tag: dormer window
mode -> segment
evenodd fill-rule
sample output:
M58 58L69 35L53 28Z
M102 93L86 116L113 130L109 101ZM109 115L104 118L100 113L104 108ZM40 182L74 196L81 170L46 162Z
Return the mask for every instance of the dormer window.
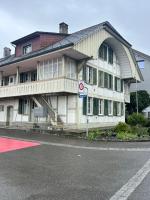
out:
M30 44L23 46L23 54L27 54L31 52L32 50L32 45Z

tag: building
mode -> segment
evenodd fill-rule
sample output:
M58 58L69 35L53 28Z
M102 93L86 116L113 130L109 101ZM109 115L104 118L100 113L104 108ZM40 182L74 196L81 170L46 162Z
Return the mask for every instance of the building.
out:
M146 90L150 95L150 86L149 82L150 72L150 56L147 55L139 51L135 50L133 50L134 56L135 54L136 61L139 66L141 73L144 79L145 80L137 84L135 83L131 84L130 91L133 92L137 91L138 90Z
M88 111L89 127L115 126L120 121L124 122L125 118L125 103L130 101L129 87L131 82L140 81L142 77L136 63L131 46L112 26L109 22L104 22L99 24L76 32L68 35L68 25L64 23L59 24L59 33L47 32L35 32L12 42L15 47L15 55L10 55L10 49L4 48L4 57L0 61L0 80L1 84L0 91L0 124L3 126L18 126L31 127L35 123L42 127L54 127L86 128L86 111ZM79 98L78 87L80 80L84 80L88 89L88 103L85 98Z

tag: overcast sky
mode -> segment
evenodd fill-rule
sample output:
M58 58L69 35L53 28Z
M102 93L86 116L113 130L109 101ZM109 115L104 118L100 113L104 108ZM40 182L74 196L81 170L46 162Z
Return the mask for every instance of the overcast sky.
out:
M150 41L149 43L150 35L150 0L61 0L4 0L0 0L0 57L4 56L3 55L3 47L7 46L14 49L9 43L19 38L31 33L35 31L43 31L58 32L58 24L61 22L66 22L69 26L69 32L71 33L79 30L99 23L105 21L109 21L119 32L126 40L132 44L133 48L144 52L150 55Z

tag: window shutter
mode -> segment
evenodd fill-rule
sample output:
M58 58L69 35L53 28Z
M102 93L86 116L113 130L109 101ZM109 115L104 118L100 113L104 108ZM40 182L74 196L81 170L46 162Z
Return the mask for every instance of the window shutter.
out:
M98 71L98 87L101 87L101 71Z
M115 77L115 91L117 91L117 77Z
M22 103L22 99L19 99L18 112L18 114L23 114L22 105L23 101Z
M123 80L121 80L121 92L123 92Z
M83 73L82 75L83 81L87 82L86 81L86 65L84 65L83 68Z
M97 98L93 98L93 115L98 115L98 99Z
M108 115L108 100L105 99L104 102L104 115Z
M111 74L111 88L113 91L113 76Z
M86 115L87 113L86 114L87 110L87 97L83 97L83 115Z
M108 88L108 75L105 71L104 76L104 87L107 88Z
M93 84L96 85L97 85L97 69L95 68L93 68Z
M121 102L121 116L125 115L124 114L124 104L125 103Z
M113 104L113 115L116 116L117 116L117 102L114 101Z

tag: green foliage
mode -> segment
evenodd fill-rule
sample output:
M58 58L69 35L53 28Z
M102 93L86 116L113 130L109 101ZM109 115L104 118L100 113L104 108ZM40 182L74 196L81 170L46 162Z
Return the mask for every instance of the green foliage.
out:
M145 127L150 127L150 120L148 119L147 118L145 125Z
M118 132L116 137L118 138L116 139L125 140L131 140L138 139L138 136L139 135L135 134L128 132Z
M91 141L96 139L98 135L99 136L101 133L102 132L98 129L94 129L90 131L88 135L88 140L92 140Z
M131 128L131 133L133 134L137 134L138 137L143 137L149 135L148 130L149 129L145 127L133 126Z
M143 90L141 90L137 92L138 102L138 106L139 112L142 112L142 110L150 105L150 96L147 91ZM131 113L136 112L137 107L136 102L136 92L132 92L131 94L130 92L130 104L126 104L128 105L126 107L128 115L129 114L133 114Z
M143 126L146 124L146 120L144 116L140 113L139 114L135 113L134 113L130 115L129 114L127 121L128 124L132 126L140 125Z
M120 122L115 126L114 130L116 133L121 132L128 132L129 131L129 127L126 123L122 122Z

